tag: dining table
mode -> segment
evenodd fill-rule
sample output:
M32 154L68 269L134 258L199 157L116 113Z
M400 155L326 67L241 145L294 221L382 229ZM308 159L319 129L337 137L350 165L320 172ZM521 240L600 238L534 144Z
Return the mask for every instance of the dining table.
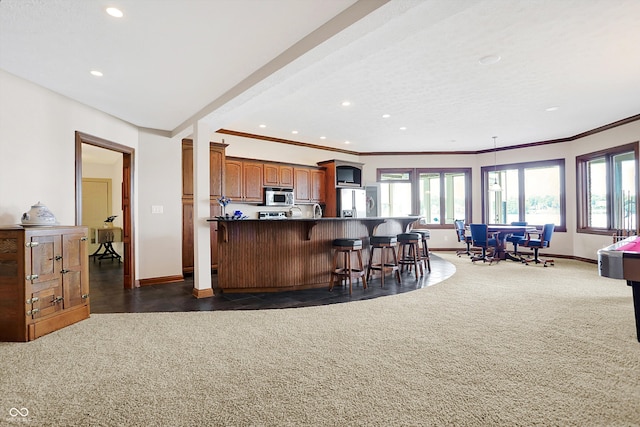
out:
M502 260L509 259L515 261L521 261L520 257L513 256L506 251L506 238L515 233L523 234L530 233L534 233L539 230L534 226L509 225L505 224L487 224L488 228L487 230L489 235L496 239L496 246L495 253L493 257Z

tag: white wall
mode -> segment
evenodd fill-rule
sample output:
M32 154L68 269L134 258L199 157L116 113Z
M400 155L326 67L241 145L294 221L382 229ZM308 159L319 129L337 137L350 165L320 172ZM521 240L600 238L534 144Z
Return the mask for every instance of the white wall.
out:
M139 279L164 277L182 275L182 204L181 199L182 187L181 137L169 138L142 130L140 134L138 181L137 191L139 220L136 226L139 237ZM152 206L161 207L163 213L152 213Z
M38 201L47 205L62 225L74 225L76 221L75 214L75 131L79 131L137 149L138 143L138 129L134 126L0 70L0 225L19 224L21 214Z

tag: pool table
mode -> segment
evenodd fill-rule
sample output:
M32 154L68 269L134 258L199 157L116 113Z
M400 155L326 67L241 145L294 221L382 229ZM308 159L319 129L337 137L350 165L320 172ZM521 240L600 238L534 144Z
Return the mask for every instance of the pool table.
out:
M632 287L637 337L640 343L640 236L631 236L627 238L602 249L598 250L598 262L599 274L604 277L626 280L628 285Z

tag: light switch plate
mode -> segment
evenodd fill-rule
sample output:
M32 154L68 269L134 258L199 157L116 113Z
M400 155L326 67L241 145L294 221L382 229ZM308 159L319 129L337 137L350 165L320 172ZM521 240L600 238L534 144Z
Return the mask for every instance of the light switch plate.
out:
M154 214L162 214L163 212L163 206L161 205L153 205L151 208L151 213Z

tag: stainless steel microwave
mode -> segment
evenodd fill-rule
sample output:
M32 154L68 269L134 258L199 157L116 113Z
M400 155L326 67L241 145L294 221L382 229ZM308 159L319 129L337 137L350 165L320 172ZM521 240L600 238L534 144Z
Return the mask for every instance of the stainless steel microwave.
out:
M290 207L294 205L294 190L291 188L282 188L264 187L264 204L267 206L283 206Z

